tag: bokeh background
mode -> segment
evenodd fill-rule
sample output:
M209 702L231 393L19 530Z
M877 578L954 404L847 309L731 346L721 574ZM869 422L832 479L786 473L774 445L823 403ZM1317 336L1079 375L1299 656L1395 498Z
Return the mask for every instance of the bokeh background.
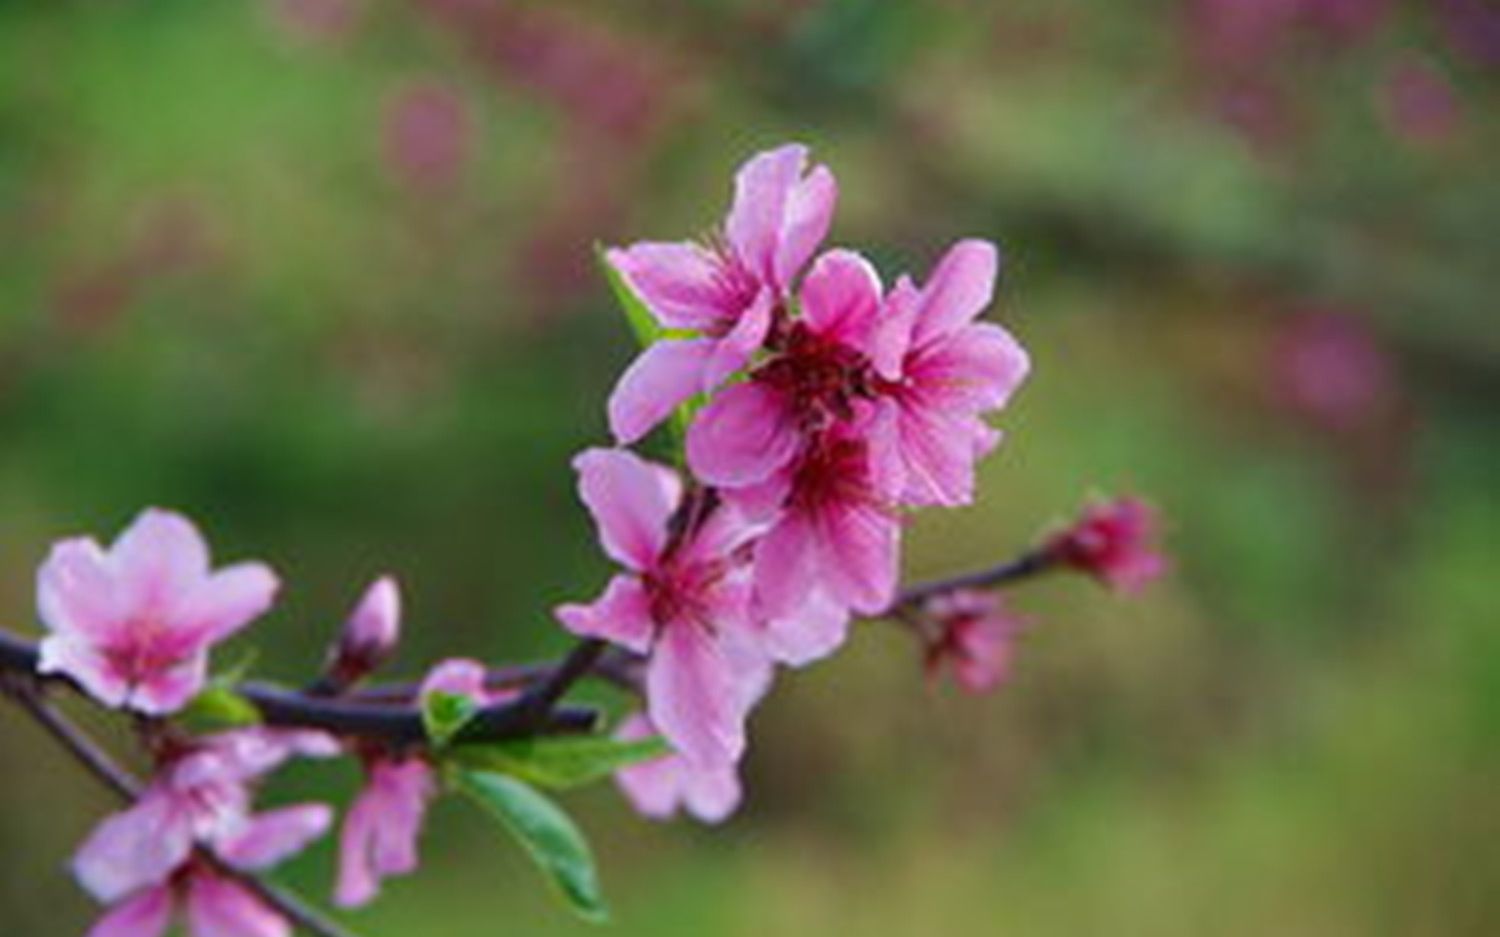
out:
M146 503L189 511L225 557L264 556L286 577L285 602L255 630L261 673L306 680L327 635L370 576L390 569L406 583L409 627L400 669L414 673L442 654L525 659L563 646L547 608L595 590L607 571L571 490L570 453L604 439L603 396L634 349L592 261L592 244L705 233L723 214L733 167L758 148L801 139L838 172L844 190L833 241L867 249L888 273L925 268L959 235L996 238L1008 259L999 317L1032 351L1035 374L1000 421L1008 433L972 510L921 515L909 529L908 573L951 572L1007 556L1096 491L1144 493L1166 516L1174 574L1134 601L1071 578L1028 584L1013 600L1032 621L1012 683L980 700L924 684L908 637L870 624L837 659L789 677L754 719L746 809L720 830L638 821L607 785L569 799L599 851L619 934L1475 935L1500 933L1500 617L1495 592L1500 467L1496 80L1500 15L1486 0L1006 0L645 0L632 4L429 0L10 0L0 5L0 608L15 627L35 628L30 578L50 539L82 531L112 534ZM13 711L0 713L0 930L17 937L79 934L96 911L63 873L68 852L111 802ZM421 875L391 883L381 904L348 919L369 935L581 934L512 845L462 803L435 809ZM267 799L347 795L352 768L301 765L275 780ZM334 850L326 841L285 871L284 881L326 896Z

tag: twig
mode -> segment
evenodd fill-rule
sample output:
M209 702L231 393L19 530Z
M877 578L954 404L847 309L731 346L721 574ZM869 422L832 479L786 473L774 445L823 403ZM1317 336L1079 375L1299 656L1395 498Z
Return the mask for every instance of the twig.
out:
M962 589L991 588L1029 578L1056 568L1058 564L1054 551L1042 546L1033 549L1011 560L993 567L965 574L917 584L903 589L882 617L905 618L908 611L928 600L942 594Z

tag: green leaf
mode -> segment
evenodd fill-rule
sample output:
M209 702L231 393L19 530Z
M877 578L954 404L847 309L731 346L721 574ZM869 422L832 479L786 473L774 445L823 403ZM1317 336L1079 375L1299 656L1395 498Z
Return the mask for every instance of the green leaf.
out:
M494 770L517 776L541 786L560 789L578 787L609 776L619 769L668 754L672 749L662 738L656 737L626 741L600 736L577 736L573 737L542 737L458 746L451 750L450 759L468 768Z
M667 334L646 306L615 267L608 262L605 246L595 243L595 254L597 262L639 345L644 349Z
M243 727L256 724L260 721L259 711L248 699L227 686L211 684L193 698L177 716L178 721L192 732L203 733Z
M423 724L428 737L435 747L444 748L478 711L478 705L467 695L435 690L424 694L421 701Z
M600 922L608 920L608 911L601 893L592 852L579 829L557 804L523 781L492 772L458 769L451 774L459 790L501 822L554 884L572 909L587 921Z

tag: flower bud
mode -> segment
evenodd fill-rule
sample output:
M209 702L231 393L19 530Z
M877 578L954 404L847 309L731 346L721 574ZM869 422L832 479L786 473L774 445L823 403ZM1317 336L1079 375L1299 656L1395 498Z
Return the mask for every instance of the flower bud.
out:
M1128 593L1136 592L1166 571L1166 559L1156 547L1158 521L1155 509L1143 500L1126 497L1089 505L1074 524L1051 541L1048 549L1057 561L1092 575L1111 588Z
M922 612L936 630L928 636L925 663L929 679L936 679L943 670L950 668L957 683L968 692L979 694L992 690L1008 678L1017 635L1026 624L1005 606L1000 596L992 592L961 589L933 597L924 604Z
M344 624L337 643L332 649L326 671L326 682L337 690L344 689L364 678L385 663L394 653L399 637L401 602L398 586L393 576L383 576L370 585Z

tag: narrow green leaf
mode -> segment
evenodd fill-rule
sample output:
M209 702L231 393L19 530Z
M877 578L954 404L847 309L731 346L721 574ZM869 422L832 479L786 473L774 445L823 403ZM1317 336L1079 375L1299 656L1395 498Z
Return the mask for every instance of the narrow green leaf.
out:
M605 247L601 244L595 244L596 260L639 345L645 348L667 334L646 306L615 267L608 262Z
M477 712L478 705L466 695L435 690L424 694L421 701L424 727L428 737L435 747L444 748Z
M494 770L517 776L541 786L560 789L577 787L608 777L619 769L668 754L672 749L662 738L656 737L626 741L600 736L578 736L574 737L542 737L458 746L451 750L450 759L468 768Z
M178 721L192 732L203 733L243 727L256 724L260 721L259 711L248 699L227 686L211 684L193 698L177 716Z
M557 804L521 780L492 772L458 769L451 774L459 789L499 821L521 844L576 913L588 921L602 922L608 919L608 911L601 893L592 852L579 829Z

